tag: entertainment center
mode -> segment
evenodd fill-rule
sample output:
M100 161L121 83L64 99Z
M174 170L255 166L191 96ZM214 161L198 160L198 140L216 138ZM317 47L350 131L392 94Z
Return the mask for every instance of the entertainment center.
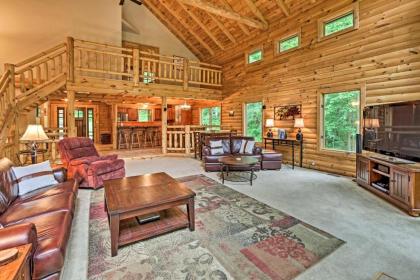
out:
M420 163L404 163L405 161L400 159L372 152L364 152L361 154L357 154L356 161L356 180L358 184L398 207L406 211L412 216L420 217Z

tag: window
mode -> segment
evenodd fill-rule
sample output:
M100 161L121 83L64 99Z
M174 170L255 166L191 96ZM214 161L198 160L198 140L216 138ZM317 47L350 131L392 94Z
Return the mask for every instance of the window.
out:
M202 108L201 111L201 125L210 126L220 126L221 124L221 107L211 107L207 108Z
M154 72L144 71L143 76L143 80L144 84L153 83L155 79L155 74Z
M321 94L321 113L321 146L323 149L330 150L348 152L355 152L356 148L356 135L360 130L361 106L361 90L353 90L349 91L345 91Z
M74 112L74 117L77 119L83 119L83 117L84 113L82 109L75 109Z
M247 63L250 64L260 61L263 59L263 53L262 49L258 49L258 50L251 52L247 54Z
M353 4L326 17L322 18L318 22L318 27L319 39L330 38L328 37L333 36L348 32L357 29L359 26L359 13L358 4L357 2Z
M58 107L57 110L57 127L59 128L58 133L59 131L59 139L63 139L64 135L64 129L66 121L65 116L65 108L63 107Z
M244 121L244 127L245 135L254 137L255 141L260 142L262 142L262 117L263 113L262 108L262 102L257 102L253 103L247 103L245 104Z
M87 133L89 138L93 140L94 140L94 109L92 108L87 108Z
M138 112L138 118L139 122L147 122L151 121L151 110L149 109L139 109Z
M298 48L300 45L300 36L299 34L295 34L279 41L278 43L278 47L277 52L280 53L292 50Z

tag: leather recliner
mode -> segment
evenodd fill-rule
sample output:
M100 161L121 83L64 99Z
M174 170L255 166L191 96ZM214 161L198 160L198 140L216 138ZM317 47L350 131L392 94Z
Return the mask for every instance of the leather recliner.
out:
M125 165L124 160L120 159L115 155L100 156L96 149L92 140L88 138L80 137L69 137L59 141L58 146L62 162L68 171L68 176L77 180L81 188L91 188L96 189L102 187L104 180L124 178L125 174Z
M59 183L55 185L50 186L39 189L21 196L18 195L18 184L12 168L13 163L9 160L4 158L0 160L0 250L11 248L27 244L32 244L31 260L32 262L31 273L32 279L59 279L64 262L67 243L69 238L78 189L78 185L76 181L72 180L66 181L66 174L64 169L57 169L53 171L54 176Z

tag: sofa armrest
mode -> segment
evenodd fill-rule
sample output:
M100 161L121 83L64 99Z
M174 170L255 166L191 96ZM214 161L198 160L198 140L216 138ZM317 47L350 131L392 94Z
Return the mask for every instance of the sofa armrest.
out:
M202 154L203 156L207 156L211 155L211 150L209 146L203 146L202 149Z
M67 181L67 169L63 167L59 167L61 168L57 168L53 169L53 174L55 178L59 183L63 183L63 182Z
M32 253L34 253L36 249L37 245L37 234L36 229L34 224L30 223L19 224L10 226L0 229L0 250L7 249L27 244L32 244Z
M112 154L110 155L100 156L100 160L115 160L119 157L118 156L117 154Z
M262 153L262 148L261 147L255 146L253 152L254 155L261 155Z

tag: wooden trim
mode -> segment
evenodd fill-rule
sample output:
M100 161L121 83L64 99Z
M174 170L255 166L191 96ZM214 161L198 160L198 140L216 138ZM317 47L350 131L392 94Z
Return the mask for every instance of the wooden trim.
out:
M280 37L279 37L275 40L274 41L274 52L275 56L277 56L291 52L297 50L301 48L302 44L301 28L298 28L298 29L292 32L290 32ZM280 43L293 37L295 36L297 35L299 39L299 43L297 47L281 52L280 51Z
M348 158L355 159L355 152L342 151L338 150L326 149L323 146L323 139L324 135L323 126L323 107L322 109L323 101L323 96L326 94L342 92L356 90L360 90L359 119L359 133L362 133L363 127L362 123L363 115L363 110L365 106L366 102L366 83L364 82L359 84L353 85L345 85L329 87L325 87L318 90L317 101L317 111L318 109L317 118L317 152L333 156L340 156Z
M334 12L333 13L318 19L318 41L321 41L338 36L355 30L359 29L359 2L355 2L355 3ZM327 36L324 36L324 26L325 24L334 20L342 17L348 14L353 13L354 20L354 24L353 27L347 28L338 32L331 34Z

